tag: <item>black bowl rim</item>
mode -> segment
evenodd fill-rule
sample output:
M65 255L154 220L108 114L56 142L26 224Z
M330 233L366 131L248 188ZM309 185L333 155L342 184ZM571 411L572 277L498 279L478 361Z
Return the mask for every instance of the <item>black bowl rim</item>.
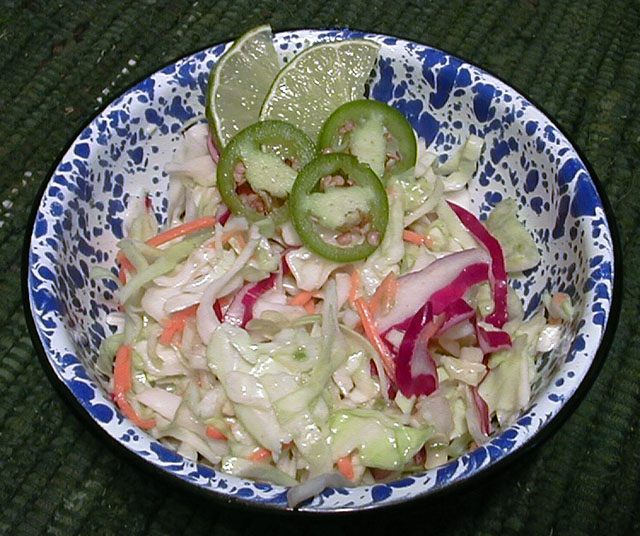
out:
M38 358L49 380L64 400L98 438L105 439L112 450L144 470L170 484L203 498L247 511L259 511L277 515L298 515L320 517L336 514L364 514L398 509L414 504L418 501L431 501L447 496L462 489L468 489L494 476L551 437L575 410L582 401L597 378L612 345L621 310L623 277L622 252L616 220L602 183L589 162L572 138L546 110L524 92L491 71L468 60L464 57L427 44L390 34L381 34L355 28L335 27L302 28L284 29L274 33L286 33L298 31L347 31L392 38L426 46L463 61L489 75L517 92L542 113L549 122L563 134L586 168L600 198L611 236L613 249L613 283L610 312L600 344L584 377L574 392L564 403L556 415L544 424L530 439L503 457L469 476L464 477L444 487L433 488L426 492L409 498L355 508L339 508L331 510L302 510L287 507L283 508L261 502L219 494L214 490L198 487L158 466L148 462L122 444L95 421L53 369L38 333L31 311L31 303L29 295L29 255L35 222L43 196L60 162L81 133L114 101L157 72L187 57L232 41L221 41L170 60L140 77L116 94L85 121L65 146L49 170L34 199L23 242L21 279L23 309L29 333Z

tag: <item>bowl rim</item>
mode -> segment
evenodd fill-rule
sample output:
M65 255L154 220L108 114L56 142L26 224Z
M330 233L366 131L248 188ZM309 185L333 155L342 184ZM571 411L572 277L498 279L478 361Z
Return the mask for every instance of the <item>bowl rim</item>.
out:
M379 502L363 506L328 509L301 510L289 507L281 508L248 498L242 498L218 493L214 490L195 485L160 467L147 461L124 445L100 426L56 373L39 335L32 312L29 283L29 260L36 219L45 193L60 163L82 132L114 102L148 78L181 60L218 46L232 43L233 39L216 42L180 55L154 67L111 96L78 128L50 166L35 195L25 230L22 249L21 289L23 310L28 331L36 354L49 380L58 393L81 421L85 423L95 436L106 442L113 452L166 483L187 491L197 497L243 510L257 511L276 515L325 516L335 514L363 514L415 506L416 501L433 501L464 489L469 489L494 476L551 437L577 408L593 385L611 348L621 312L623 279L622 250L616 219L603 185L588 159L565 129L535 100L519 88L488 69L462 56L422 42L392 34L375 32L348 27L306 27L274 31L274 34L288 34L307 31L318 32L343 32L387 37L427 47L464 62L504 84L524 98L546 118L566 139L586 169L600 199L611 239L613 257L611 303L607 320L600 342L581 382L552 418L539 428L523 444L478 471L455 480L442 487L436 487L401 500Z

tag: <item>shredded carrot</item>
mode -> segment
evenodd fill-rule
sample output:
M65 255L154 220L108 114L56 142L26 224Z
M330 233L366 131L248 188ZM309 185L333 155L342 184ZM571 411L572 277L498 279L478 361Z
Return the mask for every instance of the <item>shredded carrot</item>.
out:
M395 303L398 286L397 280L394 272L390 272L380 285L368 303L369 309L374 317L381 309L384 313Z
M224 244L233 238L235 238L238 243L238 246L243 250L246 246L246 241L245 241L241 230L237 230L229 232L223 235L221 239Z
M203 229L214 226L216 222L215 218L210 216L206 216L183 224L163 232L147 240L146 244L156 247L174 239Z
M221 297L217 300L220 304L220 306L224 308L226 306L230 303L232 299L229 295Z
M258 447L251 453L248 459L253 462L259 462L265 460L271 456L271 452L267 449L262 447Z
M337 467L339 471L343 476L349 480L353 480L355 475L354 470L353 463L351 455L346 455L346 456L339 458L337 462Z
M207 216L183 224L163 232L147 240L145 244L156 247L174 239L197 231L215 225L216 221L214 217ZM134 273L135 269L124 253L120 252L116 259L120 266L120 270L118 276L122 284L126 284L126 279L125 270L130 273Z
M302 291L290 300L289 305L298 306L298 305L303 306L309 301L313 298L313 293L310 291L303 291Z
M403 240L412 243L416 245L422 245L425 240L423 236L413 231L409 230L403 230Z
M313 299L311 299L304 304L304 308L307 313L307 314L311 315L315 314L316 310L315 307L315 303Z
M390 351L382 340L375 324L372 314L363 298L359 298L355 300L355 305L359 313L366 336L381 356L386 374L391 379L395 378L395 363Z
M351 286L348 298L349 303L353 307L357 298L359 290L360 280L360 272L357 268L352 272L351 279Z
M176 333L183 331L187 319L197 313L198 303L183 310L177 312L172 315L166 324L162 333L158 340L163 345L168 346Z
M131 388L131 379L130 375L132 356L132 349L130 345L121 345L117 351L114 363L114 393L116 396L121 393L127 393Z
M430 248L433 247L433 242L432 238L428 235L422 235L413 231L409 230L403 230L403 240L412 243L416 245L425 245Z
M205 432L207 436L208 437L212 439L219 440L227 440L227 438L225 434L224 434L218 429L212 426L208 425L206 428Z
M129 260L124 254L125 253L120 252L117 257L117 263L119 264L120 268L118 276L120 281L123 285L126 284L126 272L131 274L135 273L135 268Z
M302 291L290 300L289 305L298 306L303 306L305 310L308 314L315 314L315 310L314 293L310 291Z
M126 396L126 393L131 390L131 373L132 349L130 345L121 345L117 352L114 364L114 399L117 404L126 417L142 429L153 428L156 424L156 419L144 419L139 416L131 405Z

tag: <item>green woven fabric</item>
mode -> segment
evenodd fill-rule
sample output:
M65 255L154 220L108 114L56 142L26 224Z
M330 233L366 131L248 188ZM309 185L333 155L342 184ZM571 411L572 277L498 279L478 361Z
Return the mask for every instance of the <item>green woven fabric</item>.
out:
M350 534L364 530L364 520L314 520L241 513L199 500L170 487L118 457L84 427L51 387L34 353L25 325L20 288L20 253L29 210L41 182L63 148L92 114L135 80L190 52L237 36L252 26L268 22L276 29L341 26L391 34L437 46L492 71L540 103L564 127L582 149L604 185L618 220L626 271L622 314L611 352L592 390L559 432L525 458L482 484L434 503L422 503L374 517L370 533L401 534L505 535L640 534L640 337L637 322L640 300L640 238L640 183L634 175L640 164L640 3L633 1L455 0L387 2L380 0L221 0L53 1L0 0L0 225L0 534L130 534L295 534L302 530L312 534Z

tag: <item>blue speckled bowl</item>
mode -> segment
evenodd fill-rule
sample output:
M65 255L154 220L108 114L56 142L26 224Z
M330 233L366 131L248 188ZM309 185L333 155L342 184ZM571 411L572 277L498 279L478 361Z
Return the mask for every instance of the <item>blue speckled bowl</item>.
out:
M565 291L574 297L578 316L564 333L561 346L540 361L531 402L514 425L497 433L487 444L439 468L389 483L348 489L329 489L299 509L310 512L346 511L375 508L440 493L499 466L541 439L565 416L590 385L609 346L620 300L619 258L607 203L584 160L554 123L524 97L497 78L442 51L400 39L345 30L331 31L304 30L277 34L278 49L288 59L306 43L363 36L383 45L371 96L399 108L436 153L449 153L473 132L487 141L472 188L474 210L483 217L505 195L516 199L529 229L533 231L543 255L542 265L511 281L529 313L539 307L542 291ZM88 278L92 265L114 269L115 244L122 236L122 220L128 196L149 189L160 219L165 218L167 178L163 171L185 122L204 111L204 95L209 71L228 45L224 44L197 53L169 65L125 92L95 117L73 141L49 177L35 207L25 249L25 293L27 316L36 347L53 381L106 437L138 460L180 483L215 498L273 509L286 509L286 489L226 475L190 461L161 445L120 415L106 390L107 380L94 370L98 345L108 331L104 316L115 307L112 289Z

